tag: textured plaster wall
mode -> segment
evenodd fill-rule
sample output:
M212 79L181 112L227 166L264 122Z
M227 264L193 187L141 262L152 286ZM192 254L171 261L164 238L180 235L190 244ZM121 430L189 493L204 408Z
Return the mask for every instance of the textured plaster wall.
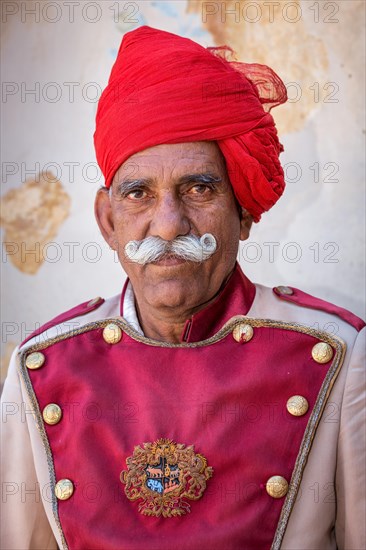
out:
M228 44L236 51L238 60L269 64L288 85L289 103L273 111L285 150L282 158L287 178L287 189L282 199L253 229L250 241L241 246L239 260L247 274L254 280L267 285L289 284L339 304L363 316L365 300L364 279L365 192L364 181L364 50L365 4L363 0L254 2L250 1L205 2L201 0L110 2L106 0L98 2L82 1L71 6L64 2L2 2L1 72L2 80L2 111L1 142L2 172L1 195L2 259L1 263L2 373L6 371L9 356L14 346L39 324L80 302L98 295L107 296L119 292L125 277L115 257L103 242L93 218L93 198L102 180L96 169L92 136L98 94L105 85L123 33L143 23L189 37L206 46Z

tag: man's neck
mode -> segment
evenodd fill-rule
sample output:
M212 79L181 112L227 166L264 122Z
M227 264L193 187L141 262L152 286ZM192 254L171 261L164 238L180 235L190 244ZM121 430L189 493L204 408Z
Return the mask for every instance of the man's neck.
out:
M135 301L136 311L140 325L145 336L152 339L172 343L181 343L182 339L182 335L186 324L187 319L191 318L194 314L203 309L215 299L217 295L213 296L212 299L194 308L187 309L183 308L178 311L176 308L170 308L154 309L147 307L143 301L139 301L135 294Z
M152 308L151 304L144 302L144 295L140 296L134 290L130 281L126 280L121 302L121 313L132 326L139 332L149 338L170 343L197 342L211 337L232 317L238 315L246 315L250 308L255 296L255 287L243 273L237 264L235 269L226 279L217 293L209 300L195 307L184 307L184 304L179 307Z
M177 318L176 312L173 316L165 315L159 312L140 309L139 305L136 302L136 311L138 316L139 322L145 336L152 339L172 343L181 343L181 337L185 324L186 320L189 316L189 314Z

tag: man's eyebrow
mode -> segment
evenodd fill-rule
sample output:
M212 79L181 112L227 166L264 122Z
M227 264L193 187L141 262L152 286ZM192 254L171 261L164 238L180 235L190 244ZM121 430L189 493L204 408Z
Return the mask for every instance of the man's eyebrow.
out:
M218 176L211 173L195 173L193 174L188 174L183 176L178 180L180 184L193 183L212 184L216 183L220 183L222 180L222 178Z
M220 183L222 180L222 178L211 173L198 173L188 174L181 176L178 180L178 185L196 183L207 184L211 184ZM134 179L127 179L119 183L116 190L119 195L125 196L129 193L137 189L146 188L152 185L152 179L148 178L138 178Z
M138 179L126 180L125 180L121 182L117 185L117 193L121 195L125 195L132 191L142 187L147 187L152 184L151 179L147 178L136 178Z

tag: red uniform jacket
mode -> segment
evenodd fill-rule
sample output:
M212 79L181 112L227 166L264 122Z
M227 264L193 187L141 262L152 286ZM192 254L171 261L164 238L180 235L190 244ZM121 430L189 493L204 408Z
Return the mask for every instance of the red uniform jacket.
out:
M73 331L31 346L22 352L21 369L48 459L54 512L64 547L72 549L135 550L223 550L279 548L285 531L320 418L343 361L346 346L341 339L328 333L293 323L245 317L254 298L255 288L237 267L229 282L214 302L187 321L181 344L168 344L147 339L136 332L121 317L93 322ZM317 307L317 301L296 290L287 292L276 290L282 299L300 300L307 307ZM42 415L49 404L57 404L62 414L55 424L46 423ZM73 493L65 500L57 499L57 481L67 479ZM44 362L40 368L27 368L27 358L37 352L43 354ZM113 323L116 343L106 342L105 329ZM322 342L328 355L319 355L313 347ZM84 304L67 316L80 315ZM358 324L359 320L350 314L349 322Z

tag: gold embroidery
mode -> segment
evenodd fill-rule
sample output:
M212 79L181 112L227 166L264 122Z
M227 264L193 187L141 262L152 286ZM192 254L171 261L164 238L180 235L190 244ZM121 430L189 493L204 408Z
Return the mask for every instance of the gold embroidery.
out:
M160 439L153 443L144 443L142 447L136 446L132 456L128 457L126 461L128 470L121 471L120 480L125 486L125 493L128 499L132 501L143 499L138 508L143 515L159 517L171 517L180 516L190 512L190 506L186 499L197 500L201 497L206 487L206 482L213 474L212 468L207 465L207 460L201 454L195 454L193 445L187 447L183 444L178 444L168 439Z

